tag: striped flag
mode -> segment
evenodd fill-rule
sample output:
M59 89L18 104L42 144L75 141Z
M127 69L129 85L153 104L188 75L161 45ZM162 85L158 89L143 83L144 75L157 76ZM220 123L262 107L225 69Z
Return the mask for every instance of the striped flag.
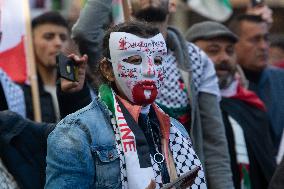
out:
M25 3L29 2L26 0L0 0L0 30L2 34L1 38L0 47L0 67L15 81L23 83L27 80L27 65L25 45L26 45L25 40L26 33L24 7Z
M231 5L230 0L187 0L187 3L193 10L201 15L211 19L214 20L222 22L227 20L231 15L233 11Z

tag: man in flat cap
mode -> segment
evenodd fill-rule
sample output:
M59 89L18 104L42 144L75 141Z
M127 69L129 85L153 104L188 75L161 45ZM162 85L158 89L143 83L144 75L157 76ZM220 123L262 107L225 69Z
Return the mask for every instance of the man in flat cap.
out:
M225 26L219 23L210 21L206 21L194 25L187 31L186 36L187 40L194 43L207 53L214 63L219 82L222 97L221 104L221 108L226 131L231 159L231 165L234 183L236 189L241 188L254 188L256 189L267 188L275 167L273 144L269 133L270 125L265 106L263 102L259 99L255 93L246 89L242 84L236 62L236 56L234 47L236 42L238 41L238 37Z

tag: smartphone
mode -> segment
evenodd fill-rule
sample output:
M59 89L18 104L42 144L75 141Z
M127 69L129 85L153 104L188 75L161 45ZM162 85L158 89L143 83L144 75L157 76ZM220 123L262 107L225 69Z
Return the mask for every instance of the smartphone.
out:
M75 82L73 81L78 81L78 66L77 68L76 63L73 59L69 58L63 54L61 53L56 56L56 60L59 76L63 78Z
M258 6L259 5L263 5L264 1L265 0L251 0L252 7Z
M181 189L185 189L191 186L196 178L198 174L198 171L201 170L201 167L197 166L197 167L179 177L172 182L167 184L160 189L172 189L173 187Z

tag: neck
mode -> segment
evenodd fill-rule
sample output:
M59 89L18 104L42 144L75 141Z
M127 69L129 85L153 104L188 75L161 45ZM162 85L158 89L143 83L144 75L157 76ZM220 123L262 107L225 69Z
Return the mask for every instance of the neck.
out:
M55 86L56 84L56 68L52 68L46 69L48 68L41 66L39 63L37 66L37 71L38 71L40 76L42 80L44 85L46 85Z
M237 87L239 83L238 80L233 80L235 81L231 82L231 84L225 88L219 88L222 90L220 90L222 98L223 97L230 97L235 95L237 91Z
M149 104L150 105L142 106L141 109L141 113L147 115L149 113L151 105Z
M243 69L245 75L247 79L251 82L258 83L260 79L262 72L263 71L258 72L245 69Z

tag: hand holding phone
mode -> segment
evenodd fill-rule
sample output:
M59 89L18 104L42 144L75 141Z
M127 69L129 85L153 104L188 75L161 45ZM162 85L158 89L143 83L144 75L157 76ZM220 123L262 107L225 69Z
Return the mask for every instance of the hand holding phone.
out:
M60 77L75 82L73 81L78 81L78 67L76 66L76 62L72 58L68 58L68 57L61 53L60 54L56 56L56 61L58 70Z
M83 55L82 57L78 57L80 56L74 54L70 54L68 57L62 54L61 54L57 56L58 73L61 78L60 81L61 85L61 89L63 92L70 93L77 92L81 90L83 88L85 80L86 71L88 58L87 55Z

